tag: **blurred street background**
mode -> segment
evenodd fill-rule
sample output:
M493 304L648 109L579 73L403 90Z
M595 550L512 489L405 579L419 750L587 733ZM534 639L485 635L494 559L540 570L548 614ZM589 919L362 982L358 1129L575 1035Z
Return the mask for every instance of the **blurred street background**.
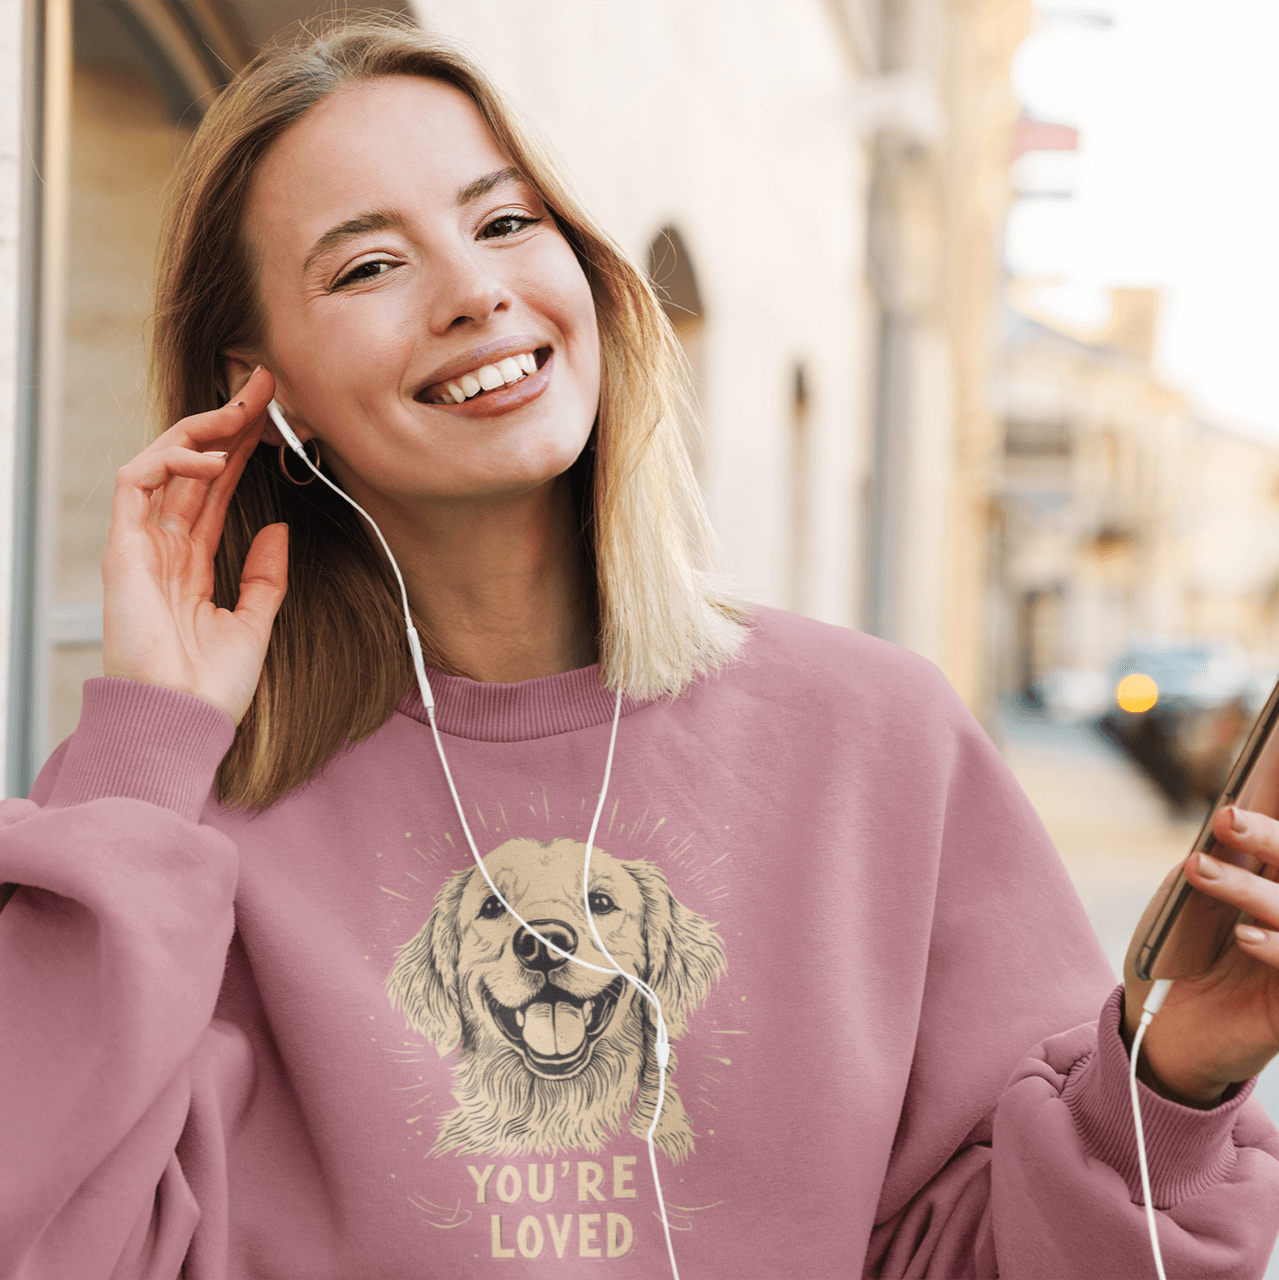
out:
M602 219L658 286L697 383L700 419L685 425L731 581L749 598L879 634L937 662L1001 749L1051 832L1116 968L1148 896L1188 848L1246 730L1279 673L1279 399L1274 392L1279 253L1273 135L1279 112L1279 0L401 0L388 6L469 50L562 157ZM38 765L77 722L82 680L101 671L101 559L114 471L149 438L142 382L150 280L166 178L198 119L237 70L277 34L329 11L314 0L0 0L0 687L7 794L24 794ZM1116 698L1126 676L1154 696ZM1279 1117L1279 1069L1262 1086Z

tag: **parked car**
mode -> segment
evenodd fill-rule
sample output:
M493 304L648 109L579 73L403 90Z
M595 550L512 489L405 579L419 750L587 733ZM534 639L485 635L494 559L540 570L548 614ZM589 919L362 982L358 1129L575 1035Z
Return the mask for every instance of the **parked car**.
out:
M1058 723L1075 723L1094 720L1108 710L1113 701L1113 684L1106 670L1057 668L1048 671L1028 688L1020 691L1022 705L1043 713Z
M1132 642L1110 669L1111 689L1116 690L1125 676L1140 674L1151 677L1157 687L1157 700L1145 711L1126 710L1115 700L1099 722L1099 728L1153 780L1176 810L1189 813L1212 801L1222 788L1255 712L1259 684L1247 652L1233 639L1148 639Z

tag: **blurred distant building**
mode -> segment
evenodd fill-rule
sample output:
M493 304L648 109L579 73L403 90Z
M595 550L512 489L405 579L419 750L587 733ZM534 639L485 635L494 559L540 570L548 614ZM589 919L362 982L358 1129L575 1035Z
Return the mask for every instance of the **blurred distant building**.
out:
M701 415L686 428L731 577L751 598L876 632L933 658L979 712L991 696L985 610L992 497L999 479L1002 427L988 400L1002 221L1011 195L1006 159L1018 112L1008 84L1009 59L1028 27L1029 0L403 0L391 5L470 51L565 160L607 226L657 284L697 382ZM264 43L300 18L364 7L313 0L8 0L17 22L0 26L0 634L7 790L22 791L45 754L75 726L82 679L101 671L101 560L115 469L146 442L142 358L156 235L166 177L211 99Z
M1150 369L1159 297L1150 290L1085 291L1015 280L1010 283L1004 360L993 392L1004 430L996 537L993 646L1001 653L1000 685L1006 690L1036 688L1053 671L1104 671L1133 636L1231 635L1256 654L1279 652L1279 447L1196 419L1181 395L1162 384Z
M1002 228L1011 197L1007 160L1019 111L1009 84L1010 59L1029 28L1030 5L1016 0L885 0L880 7L879 96L869 95L867 116L881 103L873 137L868 266L877 330L872 464L869 468L864 593L865 627L934 659L978 715L987 720L993 693L985 610L992 497L998 478L1002 429L989 399L994 323L1000 289Z

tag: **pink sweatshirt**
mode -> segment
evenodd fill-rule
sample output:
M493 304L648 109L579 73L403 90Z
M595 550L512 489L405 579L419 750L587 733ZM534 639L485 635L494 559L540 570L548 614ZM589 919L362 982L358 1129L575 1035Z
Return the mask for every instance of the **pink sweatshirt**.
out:
M0 915L0 1275L46 1280L385 1277L661 1277L669 1273L642 1134L654 1104L652 1024L628 986L567 963L516 928L471 865L415 690L375 736L335 758L313 782L256 817L224 810L210 794L215 766L233 738L230 720L198 699L122 679L89 681L80 726L42 773L32 799L0 805L0 880L22 885ZM762 609L742 659L671 702L626 703L593 866L594 919L615 958L646 976L663 1000L676 1066L658 1132L659 1160L683 1280L823 1280L860 1275L1080 1279L1151 1276L1113 978L1041 824L993 748L931 665L868 637ZM581 958L598 959L580 900L582 850L605 759L612 703L591 668L511 686L435 677L447 753L489 871L524 917ZM1205 1113L1141 1094L1169 1280L1261 1276L1279 1223L1279 1137L1246 1087Z

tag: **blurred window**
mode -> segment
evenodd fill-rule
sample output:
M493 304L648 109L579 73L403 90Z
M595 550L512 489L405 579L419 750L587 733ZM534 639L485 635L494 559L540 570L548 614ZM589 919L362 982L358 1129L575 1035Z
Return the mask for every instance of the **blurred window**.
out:
M1006 424L1005 451L1008 456L1038 457L1067 457L1071 451L1071 435L1069 423L1059 420L1023 420L1013 419Z
M805 605L805 572L809 554L809 526L810 432L809 411L810 393L808 375L804 363L799 363L794 366L792 381L789 449L790 565L789 607L796 612L802 612Z
M704 424L705 349L704 344L705 317L702 299L692 259L680 233L674 226L667 225L649 242L648 273L666 314L677 334L690 368L694 393L700 403L697 417L684 423L685 435L697 478L705 490L708 476L709 460Z

